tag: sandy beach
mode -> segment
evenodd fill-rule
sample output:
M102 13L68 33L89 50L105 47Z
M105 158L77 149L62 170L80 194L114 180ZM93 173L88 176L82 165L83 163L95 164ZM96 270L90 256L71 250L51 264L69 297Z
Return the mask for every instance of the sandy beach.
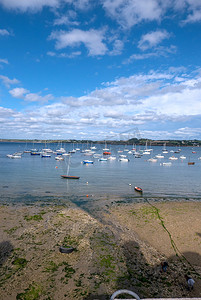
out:
M152 199L142 203L123 203L113 201L108 204L106 198L100 206L88 211L69 202L61 205L38 204L34 205L0 205L0 212L0 300L27 299L109 299L113 292L122 288L130 289L139 294L140 298L169 297L201 297L201 201L165 201L157 202ZM190 291L186 288L185 274L190 274L195 280L194 290ZM74 248L73 252L68 254L59 252L60 245ZM166 273L161 271L161 265L162 261L167 261L169 266Z

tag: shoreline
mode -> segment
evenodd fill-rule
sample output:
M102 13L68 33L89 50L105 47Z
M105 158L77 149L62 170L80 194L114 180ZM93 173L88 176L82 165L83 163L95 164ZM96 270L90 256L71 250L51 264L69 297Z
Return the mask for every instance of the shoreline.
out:
M200 230L201 226L201 204L198 200L188 201L184 200L176 201L156 201L149 199L150 203L145 202L140 203L143 198L138 197L136 203L124 202L125 199L118 200L106 198L78 206L70 201L55 204L39 202L27 205L19 204L0 205L0 250L2 266L0 276L0 299L8 300L17 299L24 299L28 295L35 295L35 299L106 299L119 288L130 289L139 294L140 298L167 297L201 297L201 234ZM195 289L189 293L183 276L189 272L195 280ZM69 254L63 254L58 251L61 245L73 247L77 250ZM161 263L164 259L168 261L169 267L167 273L161 273Z

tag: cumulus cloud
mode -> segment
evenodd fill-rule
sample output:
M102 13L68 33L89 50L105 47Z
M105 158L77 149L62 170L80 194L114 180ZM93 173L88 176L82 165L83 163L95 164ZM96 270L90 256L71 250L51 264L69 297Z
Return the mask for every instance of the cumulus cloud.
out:
M164 12L163 9L163 5L160 5L159 1L155 0L140 0L142 1L134 0L120 0L116 1L110 0L102 0L103 6L109 16L116 20L121 26L125 28L129 28L143 21L147 21L160 20Z
M61 5L66 4L72 5L77 9L82 10L86 10L90 8L91 6L91 0L0 0L0 5L1 5L5 8L11 10L16 10L22 12L30 11L34 13L41 10L45 7L54 8L59 8Z
M53 96L50 94L43 96L40 95L40 93L30 93L30 91L26 89L22 88L15 88L9 91L12 97L25 100L25 101L30 102L48 102L48 101L53 99Z
M201 21L201 8L198 10L196 10L192 12L192 13L187 16L186 20L184 20L183 19L182 24L192 23L199 22Z
M138 47L143 51L148 49L154 47L160 43L165 39L169 38L170 36L170 34L165 30L156 30L158 31L153 31L142 36L138 44Z
M200 22L201 20L201 2L198 0L182 0L178 1L174 0L174 9L182 13L183 12L187 13L186 14L186 18L184 18L180 23L184 25L189 23Z
M68 131L71 137L79 138L79 133L87 133L87 137L98 139L106 135L104 132L118 132L124 128L125 132L131 127L143 125L143 128L149 128L143 132L145 137L160 138L184 137L185 128L190 129L187 131L196 137L200 136L199 128L194 129L188 124L193 124L193 120L200 120L201 112L201 76L198 71L191 73L182 68L172 68L163 73L154 71L144 74L138 74L128 77L122 77L110 82L105 83L102 88L93 91L81 97L62 97L55 102L48 105L44 102L54 98L51 94L44 96L39 93L34 93L22 88L17 88L10 90L10 94L14 97L29 101L29 105L39 102L43 104L20 113L15 113L11 110L0 110L0 123L2 117L8 128L14 130L14 126L20 129L26 125L35 137L40 137L41 132L45 133L47 138L58 134L65 138ZM157 122L159 127L164 123L174 125L176 129L169 131L152 131L152 124Z
M92 2L93 4L92 0L71 0L71 1L76 8L83 10L89 9L91 5Z
M122 53L124 45L123 41L122 41L118 39L116 39L113 44L113 50L112 50L108 53L111 55L120 55Z
M76 12L72 10L69 10L65 13L67 14L60 15L55 19L54 24L56 26L65 25L78 26L79 24L79 23L77 20L76 22L77 14Z
M19 82L19 80L18 80L14 78L15 79L10 79L6 76L0 75L0 78L5 86L9 88L10 86L14 84L18 84Z
M103 7L108 15L112 18L124 28L130 28L138 24L143 22L160 21L170 10L180 14L179 19L182 24L197 22L201 22L201 2L198 0L168 0L164 1L156 0L120 0L116 1L110 0L102 0Z
M29 90L22 88L15 88L9 91L9 92L12 96L12 97L16 98L23 99L25 94L26 94L30 91Z
M189 137L194 137L192 136L196 137L195 136L199 137L201 133L201 128L197 128L183 127L184 128L179 128L174 132L176 136L177 135L179 137L180 137L184 138L189 139Z
M91 0L19 0L0 0L0 5L6 9L19 11L20 12L30 12L34 13L40 11L45 7L54 8L54 12L58 14L59 9L67 4L68 8L68 13L65 15L61 15L55 19L55 25L74 25L76 26L80 23L74 19L69 13L76 13L72 10L72 6L75 11L87 11L92 8L101 5L108 16L116 21L121 26L125 29L130 28L142 22L150 22L155 21L160 22L164 16L173 11L180 14L178 19L184 24L195 22L200 22L201 18L201 4L199 0L165 0L167 1L155 0L104 0L98 1L97 3ZM2 33L7 35L7 32Z
M9 35L11 34L5 29L0 29L0 36L4 36Z
M25 101L32 102L48 102L48 101L53 99L53 96L50 94L43 96L39 95L41 94L33 93L27 93L24 98Z
M0 118L4 118L14 116L17 114L15 110L14 112L14 110L2 107L0 107Z
M33 12L40 10L44 7L46 6L51 7L58 7L60 0L19 0L0 0L0 4L5 8L7 9L18 10L24 12L28 11L26 10L35 11Z
M62 49L68 47L77 47L81 44L84 44L87 49L88 49L89 53L90 56L99 55L103 55L107 52L107 48L105 44L103 43L104 37L104 30L96 30L92 29L88 31L84 31L79 29L74 29L71 31L53 31L48 39L52 40L56 40L56 46L55 44L56 49Z

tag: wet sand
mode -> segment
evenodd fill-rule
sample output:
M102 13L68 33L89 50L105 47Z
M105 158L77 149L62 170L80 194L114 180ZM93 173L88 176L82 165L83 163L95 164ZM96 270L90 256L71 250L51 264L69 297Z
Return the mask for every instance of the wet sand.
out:
M130 289L139 294L140 298L179 297L201 297L201 201L169 201L155 202L153 198L144 203L122 203L105 199L100 206L93 205L88 211L69 202L62 205L37 204L28 206L22 205L0 205L0 212L0 299L4 300L21 299L109 299L113 292L122 288ZM188 291L184 277L188 273L195 279L195 287L193 291ZM71 254L60 253L58 249L61 245L75 249ZM161 272L161 261L167 261L169 265L167 272Z

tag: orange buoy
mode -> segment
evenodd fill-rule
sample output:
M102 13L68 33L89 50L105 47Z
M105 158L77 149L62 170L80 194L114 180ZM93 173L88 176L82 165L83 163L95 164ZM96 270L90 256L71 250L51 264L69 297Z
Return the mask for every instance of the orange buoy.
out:
M85 196L88 197L88 195Z

